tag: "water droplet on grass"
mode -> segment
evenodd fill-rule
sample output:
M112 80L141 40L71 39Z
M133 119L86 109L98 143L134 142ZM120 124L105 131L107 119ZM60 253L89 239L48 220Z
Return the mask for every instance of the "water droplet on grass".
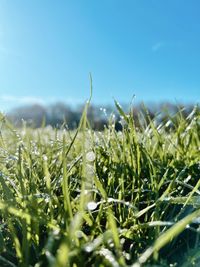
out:
M92 162L95 160L95 153L92 151L91 151L87 153L86 156L86 160Z
M92 201L87 204L87 209L90 210L95 210L96 209L98 204L96 202Z
M43 160L45 161L49 160L48 159L46 155L43 155Z

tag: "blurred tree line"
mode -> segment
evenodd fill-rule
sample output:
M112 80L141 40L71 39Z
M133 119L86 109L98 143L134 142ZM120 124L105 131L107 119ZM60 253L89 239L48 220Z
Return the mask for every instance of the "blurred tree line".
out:
M63 103L56 103L47 107L37 104L26 106L16 108L7 114L8 119L17 127L21 127L24 122L25 121L28 126L36 128L40 127L43 125L50 125L54 127L59 128L64 125L70 129L76 129L79 123L82 113L84 106L77 106L76 108L72 108L72 107ZM131 112L135 120L136 126L140 122L142 117L145 120L149 118L154 119L152 118L156 117L159 123L165 120L168 116L176 113L181 110L183 116L187 116L193 109L195 107L191 104L185 105L176 105L169 103L164 103L160 104L150 104L145 107L143 104L139 104L135 105L131 108L127 105L123 105L122 108L126 113ZM101 106L90 105L88 112L88 118L93 129L101 131L108 123L111 117L114 121L116 130L121 130L123 123L122 124L123 119L117 111L115 107L108 105L102 108Z

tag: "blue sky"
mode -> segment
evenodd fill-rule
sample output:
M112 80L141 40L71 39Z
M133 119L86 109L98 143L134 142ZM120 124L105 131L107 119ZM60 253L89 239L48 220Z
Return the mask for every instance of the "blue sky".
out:
M0 0L0 110L6 110L16 106L37 102L43 104L61 101L71 104L83 103L89 97L89 73L92 72L93 82L93 103L112 103L114 97L121 102L129 102L135 93L137 101L151 102L170 101L175 102L179 101L197 103L200 99L200 77L199 73L200 67L200 0L169 0L165 1L157 0L61 0Z

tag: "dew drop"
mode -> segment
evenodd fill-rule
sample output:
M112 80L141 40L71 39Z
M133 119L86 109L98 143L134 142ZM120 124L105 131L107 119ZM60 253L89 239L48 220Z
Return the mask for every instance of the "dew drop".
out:
M97 203L93 201L89 202L87 205L87 209L90 210L95 210L97 207Z
M87 153L86 156L86 160L92 162L95 160L95 153L91 151Z

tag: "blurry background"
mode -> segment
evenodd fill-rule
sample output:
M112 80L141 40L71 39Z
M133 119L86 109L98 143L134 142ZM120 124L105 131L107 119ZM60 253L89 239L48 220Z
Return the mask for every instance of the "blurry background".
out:
M180 104L188 107L198 103L200 99L200 55L199 51L200 43L200 2L196 0L191 1L173 0L164 1L154 0L103 0L99 1L85 0L74 1L70 0L28 0L0 0L0 110L10 114L16 120L21 118L38 121L35 125L40 125L43 116L52 125L59 124L65 119L72 126L78 122L83 104L89 96L90 90L89 72L91 72L93 80L92 116L99 119L103 116L100 108L112 109L113 97L125 106L131 101L133 95L136 96L134 103L136 107L140 102L144 102L153 109L160 107L161 103L166 103L170 106Z

